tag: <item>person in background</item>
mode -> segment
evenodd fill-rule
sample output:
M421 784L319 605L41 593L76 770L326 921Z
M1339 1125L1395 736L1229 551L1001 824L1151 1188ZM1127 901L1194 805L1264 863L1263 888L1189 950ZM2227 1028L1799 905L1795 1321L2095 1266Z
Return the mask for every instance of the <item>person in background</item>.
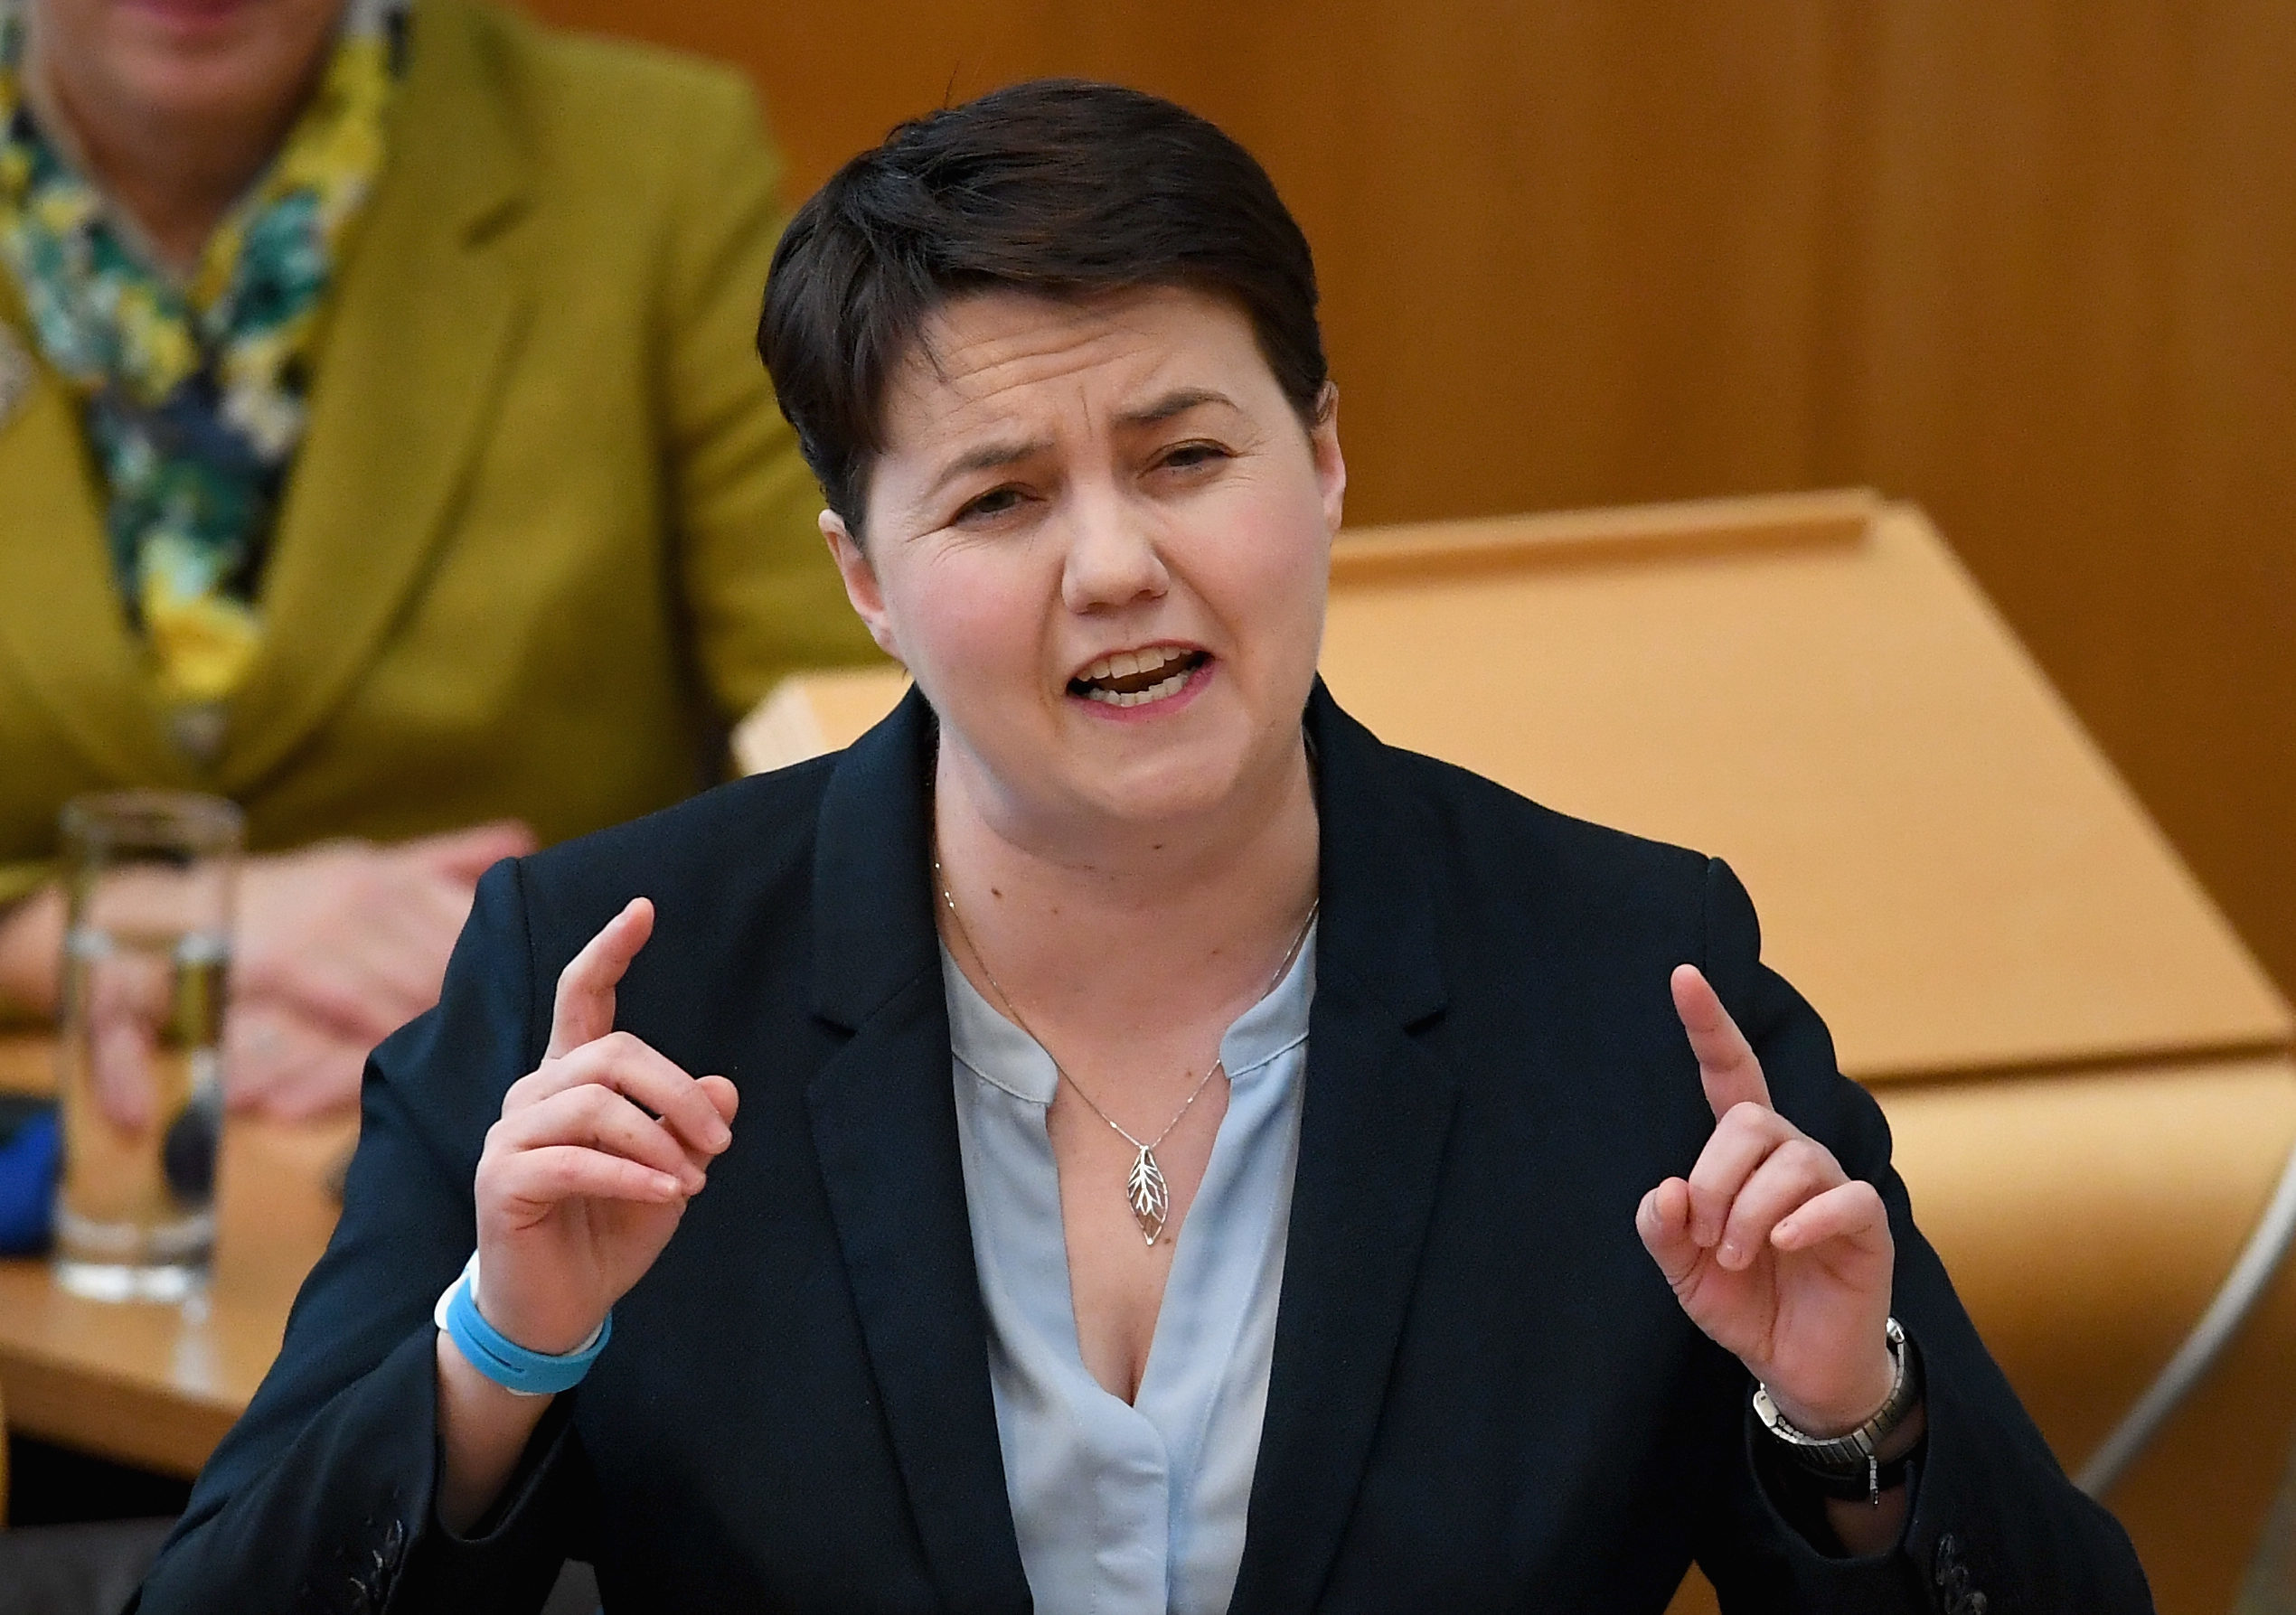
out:
M370 1046L432 1002L479 874L494 860L663 806L723 775L725 729L786 670L871 654L814 528L819 498L748 343L778 225L776 164L748 89L733 75L649 51L575 38L466 0L0 0L0 1019L52 1011L64 910L52 868L58 808L79 793L150 785L230 795L249 815L227 1069L234 1103L296 1114L350 1101Z

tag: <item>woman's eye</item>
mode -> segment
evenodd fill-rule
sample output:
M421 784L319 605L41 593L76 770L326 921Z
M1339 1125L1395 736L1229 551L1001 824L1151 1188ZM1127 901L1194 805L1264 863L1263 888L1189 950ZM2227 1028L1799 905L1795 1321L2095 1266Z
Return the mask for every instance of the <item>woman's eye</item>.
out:
M1158 464L1160 467L1180 470L1190 470L1230 458L1228 452L1219 445L1205 442L1181 444L1167 453Z
M1018 509L1021 503L1023 496L1019 489L1009 486L993 489L969 501L959 509L955 519L957 523L991 520Z

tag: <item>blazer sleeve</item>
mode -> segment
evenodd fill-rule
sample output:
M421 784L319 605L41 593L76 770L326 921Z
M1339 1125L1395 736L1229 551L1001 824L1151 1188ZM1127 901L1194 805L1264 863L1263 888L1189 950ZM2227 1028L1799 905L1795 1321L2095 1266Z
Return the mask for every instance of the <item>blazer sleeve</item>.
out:
M1893 1310L1919 1352L1924 1372L1927 1432L1917 1462L1906 1527L1895 1552L1858 1558L1828 1558L1784 1516L1768 1449L1772 1440L1752 1417L1743 1373L1731 1385L1742 1405L1744 1462L1702 1528L1698 1556L1727 1610L1929 1611L1977 1615L1989 1609L2106 1615L2150 1610L2150 1592L2131 1544L2115 1520L2070 1483L1975 1331L1940 1261L1914 1224L1905 1187L1892 1167L1888 1125L1870 1095L1839 1073L1830 1036L1817 1014L1785 981L1762 963L1755 907L1734 873L1718 859L1708 864L1705 971L1758 1053L1778 1111L1834 1151L1849 1176L1875 1183L1887 1207L1896 1250Z
M753 96L743 83L709 80L716 97L696 92L695 148L674 153L680 202L664 281L663 401L675 543L703 686L725 721L738 721L784 674L801 668L876 659L879 653L849 605L817 526L822 499L756 351L755 334L768 265L783 225L777 202L778 166Z
M541 1047L517 865L504 862L485 876L438 1006L376 1049L363 1082L362 1129L337 1230L293 1307L280 1354L248 1410L212 1455L132 1609L170 1615L250 1610L536 1611L546 1599L586 1501L587 1470L567 1418L572 1393L557 1400L483 1536L450 1539L432 1516L438 1469L432 1305L474 1247L475 1152L507 1085L531 1067Z

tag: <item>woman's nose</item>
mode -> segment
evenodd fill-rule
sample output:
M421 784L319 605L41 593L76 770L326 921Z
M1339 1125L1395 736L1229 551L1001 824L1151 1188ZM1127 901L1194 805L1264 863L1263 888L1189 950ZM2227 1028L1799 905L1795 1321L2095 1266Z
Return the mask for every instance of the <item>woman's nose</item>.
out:
M1164 595L1170 579L1153 530L1141 513L1118 498L1080 500L1075 510L1063 573L1063 601L1071 611L1081 613L1114 608Z

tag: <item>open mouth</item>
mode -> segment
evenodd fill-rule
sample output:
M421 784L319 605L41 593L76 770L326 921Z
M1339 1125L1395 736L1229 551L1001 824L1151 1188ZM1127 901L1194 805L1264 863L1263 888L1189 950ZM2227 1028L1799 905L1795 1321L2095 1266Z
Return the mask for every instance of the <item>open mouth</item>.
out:
M1142 705L1175 695L1185 686L1190 676L1209 660L1209 653L1176 646L1153 646L1136 651L1117 652L1095 661L1068 682L1068 694L1120 707Z

